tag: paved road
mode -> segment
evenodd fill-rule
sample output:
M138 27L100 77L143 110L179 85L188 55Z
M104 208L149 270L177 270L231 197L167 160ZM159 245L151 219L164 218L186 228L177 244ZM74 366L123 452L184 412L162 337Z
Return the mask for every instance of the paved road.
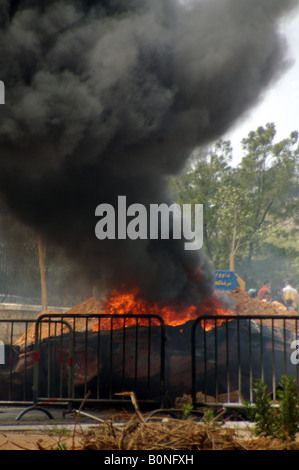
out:
M73 426L78 423L86 425L97 425L111 417L112 415L120 420L125 418L126 414L120 412L115 410L84 410L80 415L72 410L68 411L66 407L63 406L59 407L50 406L42 409L49 411L52 417L51 419L45 412L38 409L31 409L30 406L12 406L0 406L0 430L8 426L18 428L30 425L35 426L49 426L54 425ZM26 413L22 414L23 410L26 410Z

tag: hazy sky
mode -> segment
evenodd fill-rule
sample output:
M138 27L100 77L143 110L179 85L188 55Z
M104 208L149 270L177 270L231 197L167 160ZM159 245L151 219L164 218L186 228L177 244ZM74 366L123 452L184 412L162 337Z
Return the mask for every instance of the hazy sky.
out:
M275 139L280 140L288 136L294 130L299 130L299 10L297 10L295 15L287 18L282 25L282 30L286 36L289 47L289 55L293 62L290 68L284 74L274 86L267 91L259 105L249 111L246 117L233 129L226 136L232 143L234 150L234 159L237 163L240 158L241 147L240 142L251 130L255 130L260 125L264 126L268 122L274 122L276 125L277 134Z

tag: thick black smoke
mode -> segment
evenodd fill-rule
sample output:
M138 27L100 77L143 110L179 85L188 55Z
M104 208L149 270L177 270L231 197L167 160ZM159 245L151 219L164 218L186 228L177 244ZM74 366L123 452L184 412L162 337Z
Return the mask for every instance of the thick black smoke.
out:
M112 288L124 283L140 286L146 294L166 301L186 294L190 299L194 292L191 280L197 266L202 266L202 279L198 294L210 293L213 287L213 271L201 253L185 251L181 243L166 241L99 241L95 236L95 207L101 203L111 203L116 207L117 195L126 195L128 204L136 202L144 204L168 202L166 177L180 170L194 147L205 144L225 132L244 110L255 103L261 93L284 68L284 44L277 32L277 21L297 3L291 0L201 0L185 3L173 0L0 0L0 78L6 85L6 105L1 107L0 134L0 189L14 213L53 243L62 248L80 267L80 271L94 283L104 281Z

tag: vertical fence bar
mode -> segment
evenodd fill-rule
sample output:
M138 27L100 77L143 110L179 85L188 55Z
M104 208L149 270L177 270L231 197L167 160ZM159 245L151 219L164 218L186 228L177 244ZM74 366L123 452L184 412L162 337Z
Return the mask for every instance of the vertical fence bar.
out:
M109 357L109 365L110 363L109 372L109 399L112 399L112 389L113 369L113 325L113 317L111 317L110 322L110 338Z
M206 323L206 319L204 322L204 371L205 369L204 381L205 387L204 385L205 395L205 401L207 398L208 393L207 388L208 385L207 380L207 368L208 370L207 363L207 342Z
M51 352L50 347L51 349L51 345L50 341L48 341L47 346L47 396L50 397L51 397L50 385L51 381L50 373L51 369L51 358L50 354ZM50 334L51 320L49 319L47 324L48 330L48 334L49 338L51 336ZM42 337L42 333L41 331L41 335Z
M191 332L191 348L190 352L191 356L191 396L192 404L193 408L196 408L196 386L197 388L196 379L197 381L196 372L196 339L195 337L198 320L196 320L192 323Z
M283 342L284 360L284 374L287 375L287 367L286 350L286 323L284 318L283 321Z
M37 401L39 393L39 358L40 348L39 333L41 326L40 322L36 322L35 327L35 332L34 353L34 360L33 381L33 405L37 404Z
M225 323L226 335L226 374L227 392L227 402L230 402L230 384L229 365L229 346L228 327L228 322L226 319Z
M215 341L214 343L215 347L214 351L215 359L215 392L216 402L218 402L218 392L219 394L218 385L218 343L217 339L218 339L217 333L216 318L214 321L214 327Z
M248 344L249 364L249 400L251 404L253 401L253 384L252 365L252 356L251 337L251 321L249 318L248 323Z
M99 399L100 397L101 386L100 377L101 357L101 317L98 318L97 335L97 387L96 398Z
M271 347L272 355L272 393L273 399L275 402L276 398L276 385L275 366L275 351L274 346L275 342L274 337L274 321L275 321L272 317L271 321L272 327L271 331L272 335L272 349Z
M69 327L70 329L69 336L70 334L69 347L68 368L68 396L73 398L75 394L74 387L75 389L74 382L74 366L75 344L75 320L74 318L73 324L73 328Z
M126 320L124 317L123 322L122 341L122 380L121 391L124 392L125 390L125 374L126 356Z
M165 405L165 343L166 339L165 332L165 326L163 320L158 316L156 315L150 318L154 318L160 322L160 406L163 408Z
M151 363L150 359L151 355L151 318L149 318L148 331L148 338L147 357L147 397L151 396L150 395L150 379Z
M59 398L62 398L63 394L63 365L65 357L64 355L63 348L63 326L62 317L60 323L59 321L60 329L60 333L61 331L60 338L60 345L59 364Z
M28 323L26 320L25 329L25 342L24 353L25 351L24 358L24 372L23 389L23 399L26 400L26 392L27 374L27 345L28 327Z
M14 324L14 320L12 320L11 324L10 345L9 364L9 399L11 402L12 398L12 360L13 362L12 354L12 350L11 350L13 343L13 338Z
M87 392L87 377L88 369L87 371L88 361L88 318L87 316L85 319L85 328L84 347L84 396L86 396Z
M138 325L138 318L136 318L135 329L135 358L134 371L135 369L134 376L134 387L136 391L137 386L138 368Z
M264 357L263 340L263 321L261 318L260 323L260 348L261 366L261 380L264 381Z
M240 403L242 399L242 371L240 357L240 320L238 317L237 322L237 352L238 372L238 399Z

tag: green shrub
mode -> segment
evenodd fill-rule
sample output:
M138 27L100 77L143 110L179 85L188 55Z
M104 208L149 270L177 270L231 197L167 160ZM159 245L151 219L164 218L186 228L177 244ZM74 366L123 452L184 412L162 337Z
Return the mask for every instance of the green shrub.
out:
M292 377L283 376L278 386L277 396L278 402L278 407L274 408L271 396L267 392L267 387L260 379L256 382L254 390L255 396L255 402L253 406L247 405L248 417L254 420L256 424L256 434L271 437L277 437L283 440L290 439L294 439L297 431L299 420L299 400L296 386Z
M299 402L297 390L296 386L292 377L283 376L280 382L280 387L277 392L279 404L279 411L277 415L277 419L276 432L279 437L283 439L288 437L292 439L294 438L297 431L298 424L299 420Z
M266 436L273 435L275 428L275 419L271 400L270 396L266 392L266 386L261 380L257 381L254 389L255 397L255 405L253 409L254 415L254 419L256 423L256 432L258 435L262 435Z

